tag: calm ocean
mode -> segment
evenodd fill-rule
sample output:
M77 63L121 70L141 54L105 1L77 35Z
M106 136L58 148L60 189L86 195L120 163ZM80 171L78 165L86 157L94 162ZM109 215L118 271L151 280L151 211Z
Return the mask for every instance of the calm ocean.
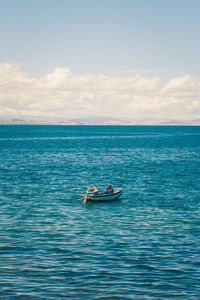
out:
M158 126L11 126L1 125L0 130L0 299L151 299L200 299L200 127ZM124 187L122 200L108 203L92 203L82 204L80 194L85 193L88 186L93 183L101 190L110 182L114 188Z

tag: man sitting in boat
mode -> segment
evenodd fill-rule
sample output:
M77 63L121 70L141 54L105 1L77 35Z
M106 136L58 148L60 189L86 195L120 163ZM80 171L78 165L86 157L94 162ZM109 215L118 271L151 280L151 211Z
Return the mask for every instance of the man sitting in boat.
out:
M99 194L98 190L95 185L92 184L88 189L89 190L93 191L94 194Z
M114 192L112 187L111 184L108 184L108 185L104 192L107 193L113 193Z

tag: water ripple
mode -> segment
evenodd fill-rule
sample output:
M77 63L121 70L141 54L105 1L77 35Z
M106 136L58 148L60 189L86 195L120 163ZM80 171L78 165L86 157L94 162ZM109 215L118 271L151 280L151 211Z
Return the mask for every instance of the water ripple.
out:
M198 299L200 292L200 268L199 258L200 244L199 240L200 224L199 218L200 208L199 196L200 173L199 127L119 127L90 127L50 126L0 127L0 256L0 299L60 299L64 298L81 299L157 299ZM112 182L115 187L124 187L125 191L121 200L110 203L89 203L83 205L79 196L86 191L88 185L93 183L103 190L108 182Z

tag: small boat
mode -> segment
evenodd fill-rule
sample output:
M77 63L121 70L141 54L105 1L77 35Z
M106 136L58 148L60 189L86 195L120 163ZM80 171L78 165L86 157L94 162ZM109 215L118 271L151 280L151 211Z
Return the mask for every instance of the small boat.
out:
M86 199L87 202L101 202L115 200L119 199L123 191L123 188L122 188L114 190L112 193L106 193L100 192L99 194L89 193L85 194L87 195L81 195L82 200Z

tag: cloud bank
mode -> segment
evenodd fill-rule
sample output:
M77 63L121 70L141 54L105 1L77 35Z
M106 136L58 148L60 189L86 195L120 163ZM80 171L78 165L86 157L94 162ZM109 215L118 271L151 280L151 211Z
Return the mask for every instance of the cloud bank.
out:
M86 74L80 75L72 73L68 68L56 68L54 72L38 78L34 78L29 74L22 71L20 67L16 67L10 64L6 63L0 66L0 119L11 118L16 118L46 120L61 120L65 121L75 119L86 119L92 116L103 118L107 117L117 120L122 123L139 124L160 124L173 122L189 124L200 124L200 81L193 78L189 75L179 78L173 78L163 85L159 77L151 78L145 78L139 75L124 77L115 77L103 75Z

